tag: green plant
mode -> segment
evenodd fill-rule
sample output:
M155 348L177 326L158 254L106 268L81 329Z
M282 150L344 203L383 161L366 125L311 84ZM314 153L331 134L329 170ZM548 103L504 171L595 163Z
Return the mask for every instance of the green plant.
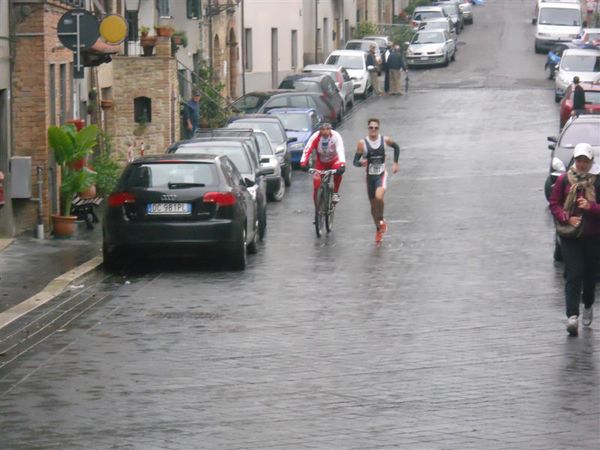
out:
M109 135L103 132L100 132L99 137L102 144L102 149L100 153L95 156L92 162L92 167L96 174L96 185L99 196L107 197L115 188L122 169L117 162L111 158L112 148L112 142Z
M181 46L185 48L188 44L188 39L186 31L182 30L178 30L173 33L172 37L172 41L175 42L180 42L179 44L175 44Z
M201 60L201 62L196 68L194 75L193 82L198 85L202 93L202 97L200 101L200 121L202 125L211 128L217 128L223 126L232 112L221 93L225 87L223 83L217 81L212 69L205 60ZM181 108L185 108L184 104Z
M148 35L150 30L151 29L147 26L140 26L139 31L141 36L144 37Z
M409 4L404 10L406 14L411 15L414 11L415 8L422 6L428 6L432 4L432 0L411 0Z
M391 31L390 36L391 40L396 44L403 46L404 42L410 42L416 32L411 26L407 25L402 25L398 26L394 26Z
M59 126L50 126L47 132L49 145L54 154L55 160L61 171L61 184L60 188L61 208L62 215L69 216L71 211L72 201L74 194L84 191L94 184L96 174L82 164L80 168L77 168L79 162L84 161L92 152L97 143L98 127L94 125L89 125L77 131L74 125L70 124Z
M358 22L355 29L354 28L353 37L355 39L360 39L365 36L372 35L377 35L379 32L378 26L370 22Z

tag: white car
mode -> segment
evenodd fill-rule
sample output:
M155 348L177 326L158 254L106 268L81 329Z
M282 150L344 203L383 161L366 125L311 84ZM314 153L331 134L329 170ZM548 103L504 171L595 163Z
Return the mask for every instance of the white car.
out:
M563 52L560 63L555 72L555 101L558 103L564 95L567 88L573 81L574 76L578 76L581 82L593 82L598 80L600 75L600 50L586 49L568 49Z
M474 23L473 14L473 6L470 1L471 0L461 0L459 7L463 14L463 16L465 23L472 24Z
M569 42L580 35L582 28L582 14L580 2L546 2L542 1L539 5L538 17L535 21L536 27L534 45L534 49L536 53L547 53L556 43L563 42Z
M406 62L409 67L428 65L440 65L447 66L451 60L455 59L456 46L454 40L446 30L423 30L417 32L408 46L406 53Z
M335 50L329 54L324 64L329 64L338 65L346 69L353 82L354 88L354 94L365 98L371 86L369 78L369 74L366 61L367 53L361 50Z
M419 30L446 30L450 35L456 43L458 40L456 30L451 21L446 18L440 18L436 19L432 19L422 23Z

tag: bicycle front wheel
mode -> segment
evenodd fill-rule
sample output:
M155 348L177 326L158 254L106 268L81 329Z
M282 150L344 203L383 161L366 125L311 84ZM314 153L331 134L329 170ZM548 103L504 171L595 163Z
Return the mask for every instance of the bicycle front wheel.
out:
M320 238L324 232L325 224L325 202L322 194L322 190L319 190L315 206L315 219L314 221L315 225L315 229L317 237Z
M325 223L327 232L331 232L333 230L333 226L335 206L332 200L332 196L331 192L329 192L327 197L326 206Z

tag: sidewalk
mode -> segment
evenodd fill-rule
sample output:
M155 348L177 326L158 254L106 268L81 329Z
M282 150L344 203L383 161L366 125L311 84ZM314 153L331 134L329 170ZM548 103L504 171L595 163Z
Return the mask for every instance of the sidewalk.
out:
M102 237L101 225L97 223L93 230L87 230L84 225L79 227L76 237L69 239L59 239L51 238L43 240L39 240L29 236L18 237L13 240L0 239L0 313L31 297L45 288L52 280L84 263L94 257L101 255Z

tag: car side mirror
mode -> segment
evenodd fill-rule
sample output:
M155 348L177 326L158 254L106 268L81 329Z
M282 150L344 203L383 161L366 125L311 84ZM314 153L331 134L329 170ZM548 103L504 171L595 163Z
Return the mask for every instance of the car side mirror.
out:
M410 44L410 42L406 41L403 43L405 46L409 46Z
M557 137L555 136L548 136L547 139L550 142L557 143Z
M556 144L549 144L548 147L550 150L554 151L556 147Z
M243 181L244 185L249 188L254 186L256 183L252 180L248 178L244 178Z
M259 168L258 174L261 176L273 175L275 172L276 171L272 168L261 168L260 170Z
M291 137L287 139L287 143L289 144L290 143L295 142L299 139L296 137Z

